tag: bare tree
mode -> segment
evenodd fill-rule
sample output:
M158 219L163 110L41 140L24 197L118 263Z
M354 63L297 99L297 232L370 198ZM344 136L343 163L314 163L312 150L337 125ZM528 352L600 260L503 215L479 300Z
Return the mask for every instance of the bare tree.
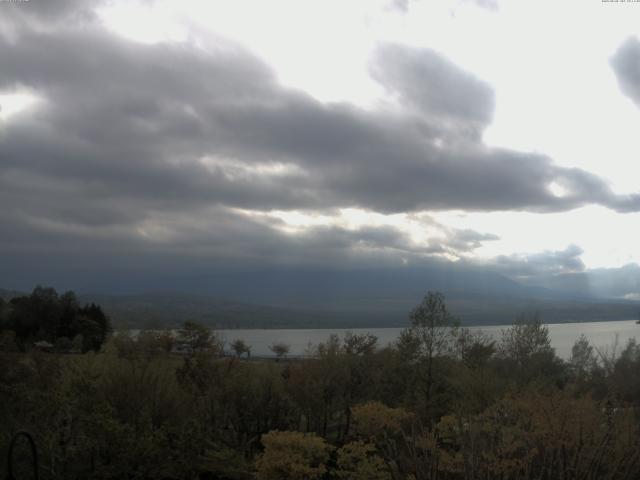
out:
M414 339L419 346L420 355L426 362L426 401L430 400L434 377L433 367L435 358L452 352L454 343L459 327L459 323L446 308L444 295L439 292L428 291L418 306L410 313L411 327L404 333Z

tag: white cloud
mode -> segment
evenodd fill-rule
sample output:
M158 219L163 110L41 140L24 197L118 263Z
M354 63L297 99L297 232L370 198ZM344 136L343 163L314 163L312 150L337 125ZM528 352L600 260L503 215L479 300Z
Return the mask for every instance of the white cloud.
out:
M26 90L16 90L18 91L6 92L7 93L0 92L0 126L7 121L13 116L28 110L36 105L41 99L33 93Z

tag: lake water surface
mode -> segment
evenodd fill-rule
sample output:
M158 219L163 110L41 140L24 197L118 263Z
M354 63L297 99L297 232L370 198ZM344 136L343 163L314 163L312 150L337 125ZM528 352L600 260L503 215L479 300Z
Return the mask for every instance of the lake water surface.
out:
M219 330L227 344L235 339L240 338L252 347L252 354L256 356L273 356L268 347L275 342L284 342L291 346L290 355L295 356L306 355L309 344L316 344L326 341L332 333L342 336L349 331L356 333L370 333L378 337L380 346L384 346L396 339L403 328L360 328L358 329L276 329L272 330L252 329ZM593 346L600 349L607 348L611 349L617 336L619 349L623 348L630 338L636 337L640 338L640 325L636 324L634 320L622 321L548 324L552 345L556 350L557 355L567 360L570 356L573 344L581 334L585 335ZM500 338L502 330L509 328L509 325L498 325L494 326L468 327L472 332L480 331L497 339Z

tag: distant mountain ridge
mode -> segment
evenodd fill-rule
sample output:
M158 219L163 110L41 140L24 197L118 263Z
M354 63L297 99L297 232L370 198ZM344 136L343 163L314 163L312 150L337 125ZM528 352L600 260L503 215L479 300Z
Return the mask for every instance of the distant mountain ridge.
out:
M497 273L478 270L463 270L455 268L397 268L338 271L296 270L263 271L236 273L226 273L198 278L194 285L188 285L183 291L200 291L207 294L239 301L283 306L300 305L323 305L357 299L402 298L417 301L428 290L451 291L462 291L472 293L508 295L527 297L556 299L563 298L587 298L579 293L558 291L536 286L526 286Z
M120 295L82 293L78 295L81 303L93 302L102 306L118 328L151 328L176 327L187 319L222 328L342 328L407 326L409 312L429 289L444 292L450 311L468 325L509 324L523 311L538 311L545 322L590 321L636 319L640 308L640 302L589 297L573 291L567 292L520 284L504 276L491 272L450 269L385 269L335 272L297 271L227 273L199 279L189 293L169 291ZM21 292L0 290L0 296L8 298Z
M314 325L326 318L321 314L312 312L299 312L277 307L240 302L203 295L171 292L153 292L144 294L122 295L87 294L78 296L81 302L93 302L102 306L110 315L116 326L135 328L148 328L177 327L186 320L190 320L209 325L223 328L271 328L284 327L293 323L303 325Z
M147 295L123 296L104 296L100 295L80 296L80 301L92 301L101 305L119 328L154 328L177 327L185 320L192 320L220 328L341 328L400 327L408 325L408 313L417 302L397 301L368 302L369 308L361 304L340 305L332 309L309 309L283 308L264 305L225 301L200 295L152 293ZM458 292L445 292L448 308L466 325L486 325L509 324L523 312L538 311L545 322L551 323L634 319L640 305L635 302L571 301L549 301L509 296L496 296Z
M566 294L584 294L588 292L589 296L600 298L635 298L640 299L640 266L636 264L628 264L619 268L604 268L594 269L584 272L566 274L539 278L535 280L536 284Z

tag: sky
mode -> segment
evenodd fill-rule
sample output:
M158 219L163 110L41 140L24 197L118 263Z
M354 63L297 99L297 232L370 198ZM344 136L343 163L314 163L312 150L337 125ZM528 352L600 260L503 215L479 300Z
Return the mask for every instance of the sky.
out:
M79 289L113 289L126 278L144 284L160 276L176 287L183 277L221 271L290 268L329 269L408 268L434 265L491 270L527 284L556 285L580 275L617 285L614 296L640 298L640 251L638 247L640 124L640 3L601 1L400 0L130 1L32 0L0 4L0 287L21 288L43 282Z

